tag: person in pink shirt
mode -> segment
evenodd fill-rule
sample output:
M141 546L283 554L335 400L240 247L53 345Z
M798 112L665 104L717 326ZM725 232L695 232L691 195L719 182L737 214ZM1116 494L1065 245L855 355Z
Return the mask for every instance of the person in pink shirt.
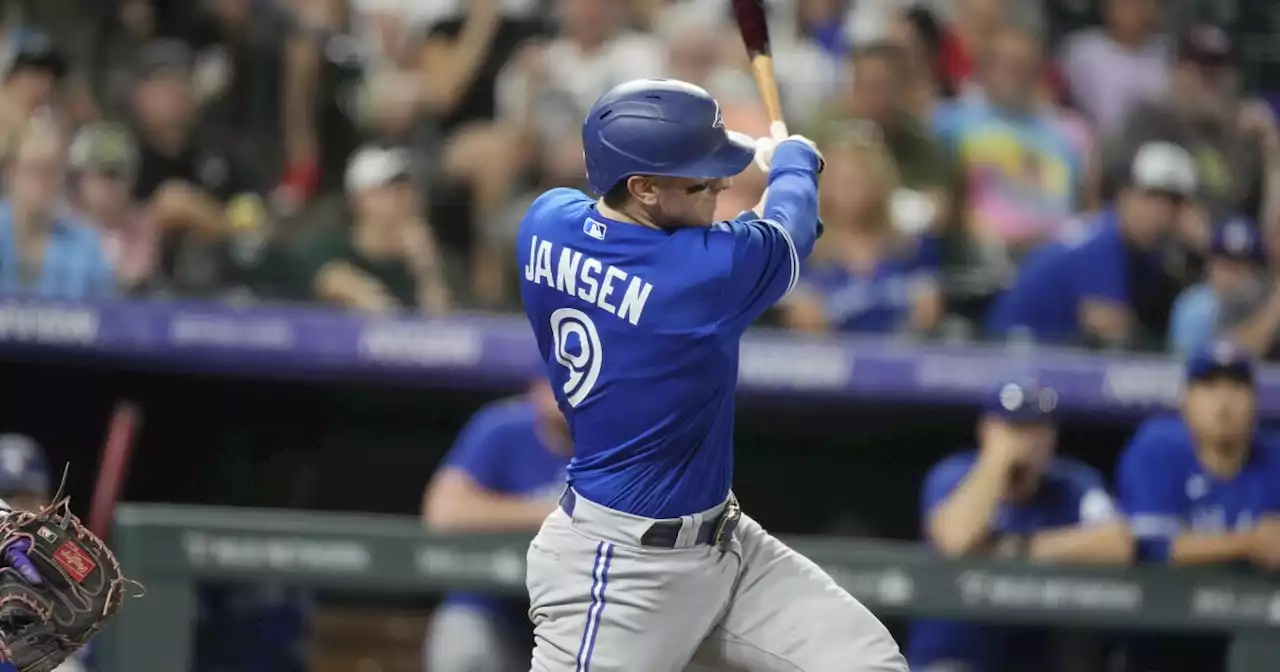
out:
M143 289L151 278L156 264L159 235L156 227L131 196L132 181L137 167L137 149L132 135L121 125L105 122L96 122L84 126L73 139L68 153L72 173L70 196L73 205L82 218L102 231L105 250L122 289L127 292Z

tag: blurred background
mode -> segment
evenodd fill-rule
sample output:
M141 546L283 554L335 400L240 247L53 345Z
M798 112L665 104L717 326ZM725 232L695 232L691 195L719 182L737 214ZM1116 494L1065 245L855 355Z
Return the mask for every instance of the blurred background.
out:
M439 529L469 529L456 512L481 490L543 499L563 465L545 460L518 475L503 472L476 433L512 432L508 442L547 444L545 390L526 391L537 367L477 360L464 340L487 319L518 330L513 240L524 207L544 188L585 185L579 124L596 96L625 80L665 75L701 84L720 100L727 127L760 136L768 126L724 0L7 0L0 21L0 281L3 372L0 430L31 443L29 458L47 476L71 461L70 493L88 503L112 404L129 397L146 412L124 500L420 515ZM1031 368L1097 362L1097 398L1062 404L1058 450L1109 475L1134 426L1177 396L1177 377L1105 368L1136 362L1169 363L1227 336L1257 359L1280 357L1280 126L1280 4L1258 0L770 0L773 49L789 125L819 142L828 164L821 196L826 232L797 290L766 317L753 375L782 384L790 376L822 376L824 350L784 350L772 361L767 344L850 344L852 356L935 357L916 383L944 393L874 393L903 381L862 379L860 395L744 396L739 431L738 497L772 532L919 540L921 484L931 464L973 441L989 372L946 366L948 353L1016 359ZM432 646L434 599L339 596L219 585L202 593L199 670L517 670L528 663L518 604L508 624L486 603L480 623L450 623L461 633L493 628L516 632L515 661ZM431 377L368 364L358 376L308 370L307 363L382 347L405 361L451 361ZM29 307L83 308L108 348L46 349L61 322ZM168 339L262 345L257 356L175 348L141 335L162 322ZM726 218L756 203L765 180L753 167L721 199ZM393 325L378 343L351 336L365 325ZM530 394L533 421L501 405ZM215 314L263 316L259 322L200 321ZM288 373L273 366L274 353L293 353ZM471 325L433 338L430 324ZM1102 655L1080 669L1120 669Z

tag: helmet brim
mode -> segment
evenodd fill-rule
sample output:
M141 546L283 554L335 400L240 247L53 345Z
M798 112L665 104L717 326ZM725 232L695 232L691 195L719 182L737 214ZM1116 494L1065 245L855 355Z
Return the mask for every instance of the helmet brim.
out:
M715 179L733 177L743 172L754 160L756 148L754 139L744 134L729 131L726 142L709 155L701 160L682 166L670 176L701 179Z

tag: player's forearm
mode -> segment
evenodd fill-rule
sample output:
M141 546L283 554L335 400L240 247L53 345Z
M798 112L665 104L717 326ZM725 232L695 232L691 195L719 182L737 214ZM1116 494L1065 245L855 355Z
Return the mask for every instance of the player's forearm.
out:
M1258 355L1262 355L1270 346L1280 328L1280 288L1274 288L1262 307L1250 318L1245 321L1234 333L1234 341L1240 346Z
M1248 535L1234 532L1223 534L1207 534L1185 533L1177 537L1170 543L1168 553L1168 563L1174 565L1206 565L1231 563L1247 559L1249 555L1250 539Z
M934 512L930 518L929 531L932 544L947 557L961 557L976 551L987 539L990 533L991 520L1006 485L1007 472L990 462L979 460L960 485Z
M423 515L424 524L430 530L436 532L492 532L536 529L557 505L553 502L495 496L478 496L464 499L450 498L435 502L428 502Z
M764 210L764 219L777 223L786 231L800 258L805 259L812 251L818 233L818 186L817 173L820 166L818 156L808 147L796 140L779 145L772 158Z
M1126 526L1120 523L1114 523L1040 531L1032 535L1029 546L1029 558L1036 562L1117 565L1131 564L1134 554L1134 544Z

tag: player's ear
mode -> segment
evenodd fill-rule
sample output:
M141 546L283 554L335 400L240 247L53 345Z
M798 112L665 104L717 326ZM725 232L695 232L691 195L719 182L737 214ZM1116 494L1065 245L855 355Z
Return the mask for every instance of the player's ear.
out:
M656 182L653 178L645 176L630 176L627 181L628 192L635 201L644 206L653 206L657 204L658 200L658 186Z

